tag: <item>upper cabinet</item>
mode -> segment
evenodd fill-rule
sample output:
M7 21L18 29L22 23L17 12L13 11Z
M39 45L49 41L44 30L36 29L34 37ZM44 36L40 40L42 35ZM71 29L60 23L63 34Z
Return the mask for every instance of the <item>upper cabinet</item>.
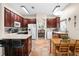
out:
M36 24L36 19L26 19L28 20L28 24Z
M16 13L15 16L15 21L19 22L19 17Z
M4 8L4 23L5 21L4 26L7 27L13 27L14 25L14 21L20 22L21 26L21 27L25 27L29 25L27 24L36 24L36 19L26 19L13 12L6 8Z
M11 12L11 27L15 26L14 25L15 15L15 13Z
M22 27L27 27L28 23L27 19L24 19L23 22Z
M27 24L36 24L36 19L26 19L28 18L25 19L22 21L23 23L22 22L23 26L21 27L25 27L29 25Z
M11 27L11 11L6 8L4 10L4 20L5 18L4 22L4 26L9 27Z
M61 18L57 17L55 18L47 19L47 28L57 28L59 26L60 22L59 23L60 19Z
M20 16L6 8L4 8L4 26L7 27L13 27L14 25L14 21L20 22L21 23L21 27L22 27L23 21L23 17Z
M21 27L23 27L23 22L24 18L20 16L19 17L19 22L21 23Z

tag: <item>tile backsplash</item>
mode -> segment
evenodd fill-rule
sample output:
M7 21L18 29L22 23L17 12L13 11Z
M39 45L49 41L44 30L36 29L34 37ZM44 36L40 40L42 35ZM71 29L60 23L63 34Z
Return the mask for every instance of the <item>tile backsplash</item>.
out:
M5 32L10 33L16 33L18 30L18 28L12 27L5 27Z
M19 31L27 31L29 29L27 27L23 28L11 27L5 27L5 32L10 33L17 33Z

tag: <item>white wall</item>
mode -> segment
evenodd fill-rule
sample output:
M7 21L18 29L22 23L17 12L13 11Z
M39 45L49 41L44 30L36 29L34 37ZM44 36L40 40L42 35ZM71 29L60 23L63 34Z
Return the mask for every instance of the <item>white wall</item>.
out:
M9 4L5 3L3 3L4 7L5 7L17 14L23 17L25 17L20 14L21 13L15 12L17 11L13 9Z
M64 10L62 16L61 14L61 19L67 19L67 28L69 37L73 39L79 39L79 4L74 3L76 4L71 4ZM77 18L76 20L77 22L76 27L74 27L74 16L78 17ZM70 16L71 20L69 23L68 19Z
M3 35L4 31L4 9L3 4L0 4L0 40L1 40L4 34ZM3 53L2 52L3 48L1 46L0 48L0 57Z
M36 16L37 28L37 40L38 38L38 30L41 29L46 29L46 26L47 15L45 14L39 13L41 14L37 14ZM39 28L39 24L40 26L41 24L45 27L41 28ZM45 31L45 40L46 38L46 30Z

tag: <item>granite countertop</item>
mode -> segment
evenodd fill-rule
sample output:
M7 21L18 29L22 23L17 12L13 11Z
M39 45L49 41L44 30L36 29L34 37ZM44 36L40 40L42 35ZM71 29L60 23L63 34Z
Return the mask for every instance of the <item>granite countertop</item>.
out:
M26 39L32 35L30 34L23 34L11 33L5 33L3 37L3 39Z

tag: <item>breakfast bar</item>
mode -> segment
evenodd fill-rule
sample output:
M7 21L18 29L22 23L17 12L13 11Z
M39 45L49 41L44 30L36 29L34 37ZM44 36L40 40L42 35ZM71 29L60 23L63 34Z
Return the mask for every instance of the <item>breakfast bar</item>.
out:
M32 42L31 35L29 34L23 34L11 33L12 34L8 33L10 34L6 33L5 34L2 41L2 47L4 48L3 52L4 50L4 55L7 56L29 56L30 53L32 48Z

